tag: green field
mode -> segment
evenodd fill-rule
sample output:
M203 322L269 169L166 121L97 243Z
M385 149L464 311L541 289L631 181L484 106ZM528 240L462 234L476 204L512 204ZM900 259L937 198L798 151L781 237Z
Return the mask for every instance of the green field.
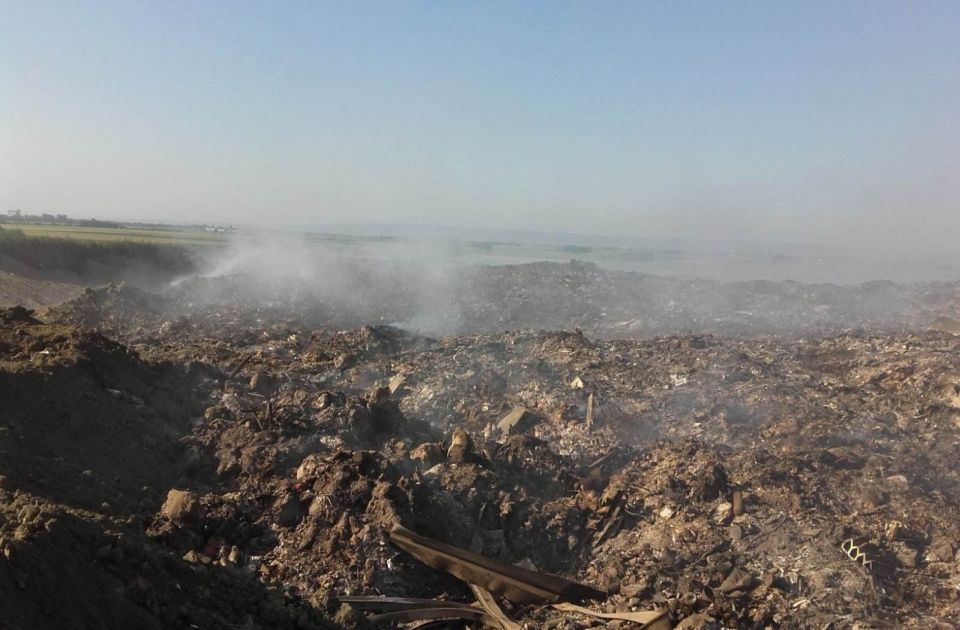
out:
M222 232L205 232L193 230L163 229L146 229L126 227L113 228L7 223L3 223L0 227L21 231L28 236L63 238L90 241L125 241L155 243L164 243L194 246L214 246L226 244L232 235Z

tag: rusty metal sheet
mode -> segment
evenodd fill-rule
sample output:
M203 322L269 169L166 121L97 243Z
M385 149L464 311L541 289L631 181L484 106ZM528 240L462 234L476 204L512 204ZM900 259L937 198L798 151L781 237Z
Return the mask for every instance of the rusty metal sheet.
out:
M391 542L431 567L447 572L470 584L474 584L503 595L513 602L534 604L564 601L581 601L591 599L605 599L607 594L592 587L574 582L558 576L532 571L497 561L463 549L422 536L401 526L396 526L390 533Z

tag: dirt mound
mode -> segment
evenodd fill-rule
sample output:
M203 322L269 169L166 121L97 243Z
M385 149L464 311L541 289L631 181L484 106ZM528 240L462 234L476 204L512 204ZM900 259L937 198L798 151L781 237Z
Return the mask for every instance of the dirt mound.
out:
M141 523L158 508L169 485L190 483L203 472L203 459L180 442L204 407L209 370L199 365L146 364L122 346L95 333L80 331L70 326L39 324L23 310L8 309L0 320L0 398L3 402L0 433L0 610L6 628L80 627L188 627L196 622L221 628L255 619L266 625L292 628L305 611L288 610L282 596L267 593L259 582L243 574L204 577L146 537Z
M55 321L87 328L96 329L106 333L126 335L143 334L147 328L157 330L170 307L167 300L161 296L124 283L120 283L85 289L80 296L49 309L45 315L47 321Z

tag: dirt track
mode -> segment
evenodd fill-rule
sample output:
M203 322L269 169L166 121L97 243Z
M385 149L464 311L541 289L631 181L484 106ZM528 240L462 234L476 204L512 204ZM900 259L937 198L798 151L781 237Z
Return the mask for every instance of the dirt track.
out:
M725 335L688 333L638 337L668 315L647 292L635 299L646 307L635 338L616 338L618 314L588 310L608 298L577 299L575 286L620 286L591 267L544 266L523 268L546 282L485 281L472 309L465 293L459 323L483 332L436 338L359 322L400 321L414 311L401 302L363 302L365 311L310 300L245 302L230 291L201 305L120 286L89 292L33 321L22 311L7 311L0 326L0 627L306 628L363 626L363 615L337 599L358 593L473 602L468 586L388 544L388 532L396 524L489 557L561 575L610 593L608 600L586 603L596 611L665 610L671 623L691 627L953 627L960 622L960 473L960 339L946 330L959 309L955 285L904 289L901 310L882 310L896 286L810 293L790 287L745 291L726 312L733 313L748 299L768 306L736 325L689 316L681 322ZM774 335L763 323L804 303L816 314L825 294L857 317L823 319L824 334ZM605 621L500 599L505 614L530 627L589 627ZM524 306L551 300L572 310L552 310L555 323L587 333L518 331L535 313ZM527 412L509 435L496 425L517 406ZM866 555L857 563L840 548L853 538ZM569 286L560 297L548 290L559 274ZM490 320L494 303L510 317ZM494 285L506 296L490 303Z

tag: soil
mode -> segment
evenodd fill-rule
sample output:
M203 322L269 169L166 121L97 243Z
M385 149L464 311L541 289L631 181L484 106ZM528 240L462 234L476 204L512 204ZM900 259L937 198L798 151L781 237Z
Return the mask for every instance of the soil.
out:
M364 618L337 597L364 594L474 601L468 585L389 544L394 524L502 561L557 574L610 593L587 606L604 612L662 609L678 627L826 628L955 627L960 623L960 339L951 329L960 309L959 284L829 286L753 283L726 286L617 274L578 264L488 268L449 299L457 332L446 336L390 324L412 321L422 305L387 292L383 299L325 300L310 292L258 296L239 278L191 280L157 293L121 284L92 289L42 314L11 307L0 318L0 628L363 628ZM505 614L529 628L632 627L629 622L604 620L499 598Z

